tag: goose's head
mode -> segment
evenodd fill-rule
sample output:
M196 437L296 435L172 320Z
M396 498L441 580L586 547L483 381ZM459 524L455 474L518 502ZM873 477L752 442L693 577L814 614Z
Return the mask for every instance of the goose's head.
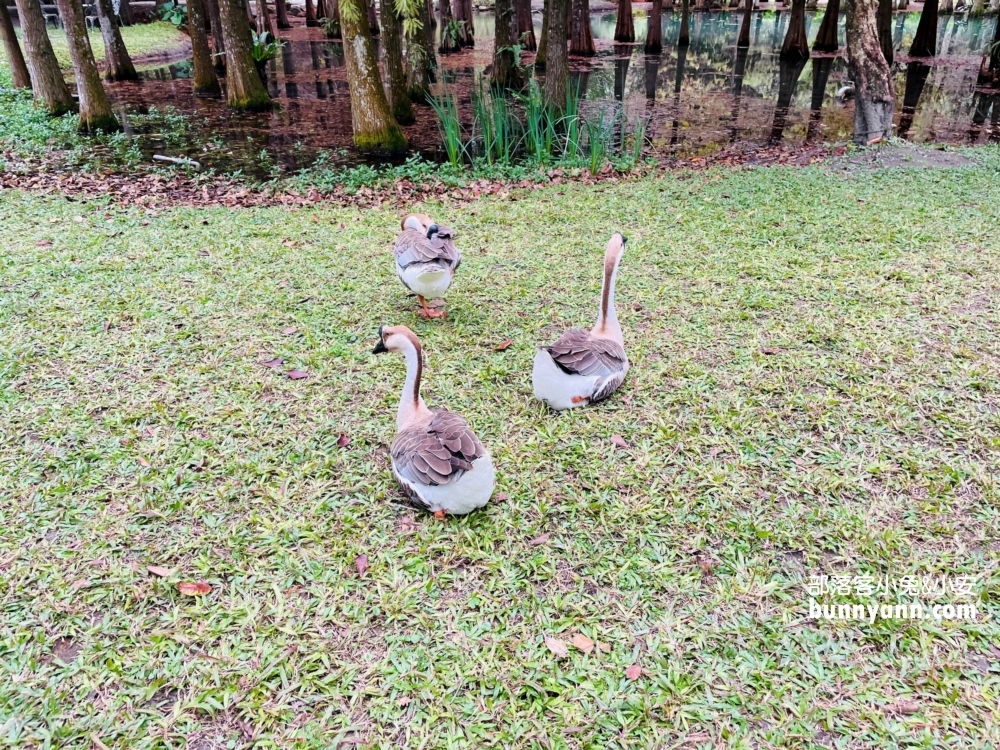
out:
M612 267L616 266L620 260L625 248L628 239L620 232L615 232L610 239L607 245L605 257L605 265Z
M421 348L419 339L407 326L379 326L379 341L372 354L380 354L394 351L406 354L413 351L419 352Z
M431 218L425 214L408 214L401 222L402 229L410 229L421 232L429 239L437 232L437 226Z

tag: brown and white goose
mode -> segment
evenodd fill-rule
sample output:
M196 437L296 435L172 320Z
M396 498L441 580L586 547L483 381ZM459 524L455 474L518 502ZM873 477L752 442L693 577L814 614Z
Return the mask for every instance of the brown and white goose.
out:
M441 409L429 409L419 394L423 369L421 344L416 335L406 326L379 327L380 340L373 353L401 352L406 360L406 378L397 412L397 433L390 448L393 474L410 500L441 518L448 514L464 515L485 505L491 497L495 482L495 472L490 454L460 415Z
M398 235L394 249L397 274L406 288L417 296L420 303L420 314L428 318L444 317L445 310L429 308L425 299L442 298L451 285L453 276L461 262L461 256L453 242L454 232L449 228L435 224L426 214L409 214L402 220L402 232Z
M615 312L614 297L617 272L627 239L621 233L615 233L608 243L604 261L604 274L600 309L595 327L589 331L576 328L566 331L551 345L538 347L534 363L532 377L534 395L554 409L562 410L597 402L606 398L621 386L629 369L629 364L623 344L622 332Z

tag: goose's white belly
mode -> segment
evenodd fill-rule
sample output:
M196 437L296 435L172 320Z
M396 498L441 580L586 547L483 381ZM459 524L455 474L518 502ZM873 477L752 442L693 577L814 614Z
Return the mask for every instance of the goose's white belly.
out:
M595 391L600 380L598 376L571 375L560 369L546 350L540 348L536 354L532 374L533 390L536 398L547 403L552 409L561 410L586 405ZM582 399L574 404L573 396Z
M447 292L452 281L453 273L450 269L442 268L435 264L415 264L403 269L397 263L397 273L404 284L410 291L426 298L440 298Z
M442 510L449 514L464 515L486 505L492 495L495 483L495 471L490 454L487 453L472 463L472 469L464 473L460 479L443 485L428 486L410 481L400 475L393 463L393 473L398 481L413 492L428 508L431 512Z

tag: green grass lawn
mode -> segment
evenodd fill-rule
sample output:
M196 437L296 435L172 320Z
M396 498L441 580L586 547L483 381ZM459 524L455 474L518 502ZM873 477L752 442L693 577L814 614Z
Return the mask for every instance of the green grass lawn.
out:
M429 213L457 229L464 257L443 322L421 322L394 273L390 246L400 215L390 209L140 210L0 192L0 544L0 735L12 747L202 748L376 748L983 747L999 740L1000 628L996 623L1000 430L1000 190L994 153L980 167L839 175L821 168L718 171L587 187L566 185ZM387 462L404 362L371 354L379 324L409 324L425 342L427 401L461 411L493 453L499 479L493 503L469 517L441 522L403 507ZM629 235L617 296L632 368L623 390L598 407L555 415L532 400L530 374L535 345L596 316L603 244L615 228ZM809 620L805 582L815 575L976 575L977 622L879 619L874 624ZM543 639L569 641L579 633L607 647L555 656ZM310 374L297 382L259 364L276 356ZM182 596L178 581L210 582L207 597Z

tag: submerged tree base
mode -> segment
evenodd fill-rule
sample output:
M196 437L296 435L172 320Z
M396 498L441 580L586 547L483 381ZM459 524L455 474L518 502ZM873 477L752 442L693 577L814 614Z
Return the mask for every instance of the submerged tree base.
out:
M396 154L405 151L407 147L407 139L400 128L391 128L384 133L354 134L354 144L361 151L371 154Z
M109 133L122 131L122 126L114 115L107 117L96 117L84 119L82 116L77 128L79 133L86 134L93 134L99 132Z
M267 94L262 98L254 98L230 100L227 102L230 108L248 111L264 111L272 109L273 103Z

